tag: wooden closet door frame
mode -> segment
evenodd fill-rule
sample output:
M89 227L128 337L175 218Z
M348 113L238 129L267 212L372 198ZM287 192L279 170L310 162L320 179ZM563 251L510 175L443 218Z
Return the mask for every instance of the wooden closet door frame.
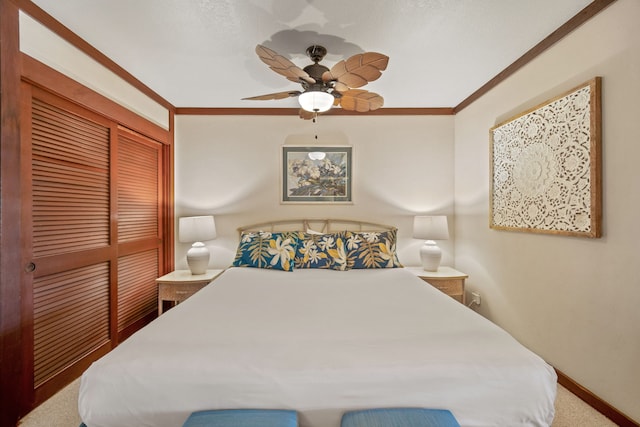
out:
M20 244L22 240L20 221L20 120L20 73L18 7L11 0L0 0L0 175L0 361L0 400L2 407L0 414L0 426L14 426L20 417L29 407L29 403L20 397L28 395L29 391L23 379L23 370L21 366L22 344L22 329L21 288L24 274L21 264Z
M159 223L158 238L164 241L159 254L159 275L164 274L174 267L173 208L173 113L170 112L170 130L165 130L119 105L31 58L22 53L22 81L19 92L21 126L28 126L20 131L22 161L31 161L30 103L33 93L39 93L63 100L73 109L87 110L111 123L110 134L112 155L117 152L117 139L120 132L131 132L160 145L159 174ZM20 346L22 350L20 360L20 373L12 378L18 381L22 390L19 396L19 415L22 416L83 372L89 365L155 316L149 316L134 325L124 333L117 333L117 316L112 313L110 317L110 343L95 350L81 362L75 364L65 373L66 379L57 380L39 390L34 390L33 367L33 274L25 273L21 266L29 262L28 247L20 250L21 267L20 308ZM113 243L118 239L114 203L111 208L110 228L110 244L107 249L111 262L117 263L118 245ZM117 307L117 268L111 267L110 272L110 304ZM28 206L22 205L23 217L30 215L30 201ZM30 177L20 177L23 190L29 190L23 185L30 181ZM22 236L20 245L30 245L31 240ZM21 204L27 197L23 191L17 202ZM113 199L116 189L112 184L110 193Z

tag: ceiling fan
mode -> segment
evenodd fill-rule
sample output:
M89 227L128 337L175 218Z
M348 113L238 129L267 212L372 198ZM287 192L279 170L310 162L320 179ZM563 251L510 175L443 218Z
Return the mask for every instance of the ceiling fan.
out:
M301 107L299 116L304 119L315 119L318 113L327 111L333 106L339 106L345 110L363 112L374 110L382 107L384 100L382 96L359 88L370 82L378 79L386 68L389 60L388 56L375 52L368 52L354 55L335 64L331 69L318 63L323 59L327 52L325 47L318 45L312 45L306 49L306 53L314 63L301 69L288 59L274 51L262 45L257 45L256 50L258 57L274 71L291 81L302 84L303 91L292 90L245 98L242 100L273 100L291 97L297 97Z

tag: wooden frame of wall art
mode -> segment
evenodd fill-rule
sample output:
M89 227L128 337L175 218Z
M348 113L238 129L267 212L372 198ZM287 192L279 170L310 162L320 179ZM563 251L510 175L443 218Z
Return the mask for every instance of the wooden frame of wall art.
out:
M601 78L596 77L591 80L530 110L524 112L490 129L490 167L491 171L490 208L490 229L509 230L595 238L601 236L602 198L601 167Z
M282 146L281 175L281 203L352 203L352 146Z

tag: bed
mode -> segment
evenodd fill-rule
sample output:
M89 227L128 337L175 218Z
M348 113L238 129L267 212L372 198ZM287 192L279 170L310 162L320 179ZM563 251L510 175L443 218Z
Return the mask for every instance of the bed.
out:
M147 426L181 426L192 411L223 408L272 408L297 410L301 427L338 427L343 413L348 410L379 407L430 407L450 410L462 426L549 426L553 418L557 376L552 368L499 327L416 277L405 268L294 268L287 270L233 266L192 297L159 317L95 363L82 375L78 407L83 421L90 427ZM320 223L314 233L332 234L332 223ZM241 228L241 244L248 234L267 227ZM276 225L268 233L291 227L289 223ZM310 224L307 220L298 227L310 233ZM359 223L362 231L379 225Z

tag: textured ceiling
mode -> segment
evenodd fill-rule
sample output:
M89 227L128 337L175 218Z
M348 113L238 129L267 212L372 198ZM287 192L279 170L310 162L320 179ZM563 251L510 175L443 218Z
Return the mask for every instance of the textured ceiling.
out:
M589 0L189 0L32 0L36 4L133 75L176 107L247 108L260 107L297 107L296 99L265 101L244 101L240 98L275 92L301 89L298 85L273 72L254 53L256 44L262 44L280 53L302 68L311 62L304 52L309 45L318 44L326 47L329 53L321 63L328 67L354 54L369 51L382 52L390 57L388 68L379 79L362 88L384 96L385 107L404 108L454 107L588 5Z

